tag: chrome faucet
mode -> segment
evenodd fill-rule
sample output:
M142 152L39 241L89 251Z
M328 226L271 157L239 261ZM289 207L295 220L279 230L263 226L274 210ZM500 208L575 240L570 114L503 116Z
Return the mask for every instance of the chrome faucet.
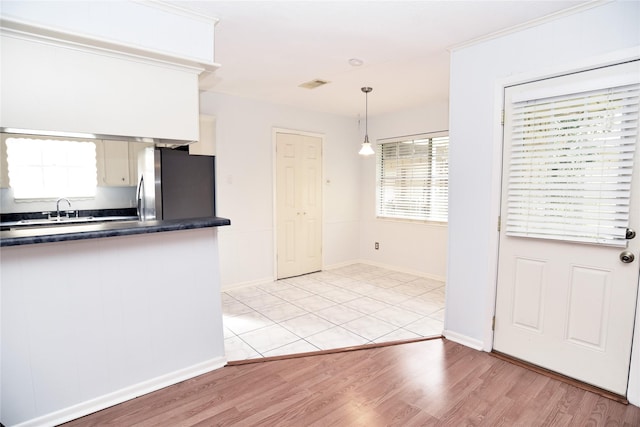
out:
M60 201L66 201L68 205L68 209L72 208L71 207L71 203L69 200L69 199L63 197L57 199L56 203L57 219L55 220L60 221L61 218L60 213Z

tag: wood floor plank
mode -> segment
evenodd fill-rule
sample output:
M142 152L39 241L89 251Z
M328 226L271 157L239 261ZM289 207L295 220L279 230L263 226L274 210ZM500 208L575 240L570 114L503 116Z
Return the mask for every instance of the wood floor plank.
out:
M443 339L392 346L244 365L229 366L200 376L67 423L67 427L103 425L129 426L368 426L544 426L640 426L640 408L620 403L531 371L503 360Z

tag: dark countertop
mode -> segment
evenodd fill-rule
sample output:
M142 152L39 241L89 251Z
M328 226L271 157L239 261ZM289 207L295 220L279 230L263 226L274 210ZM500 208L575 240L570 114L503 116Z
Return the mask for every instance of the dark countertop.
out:
M44 243L101 238L182 230L195 229L230 225L230 219L216 217L201 218L176 220L122 221L100 223L86 223L75 225L59 225L48 227L38 227L19 229L13 229L9 231L0 231L0 247L15 246Z

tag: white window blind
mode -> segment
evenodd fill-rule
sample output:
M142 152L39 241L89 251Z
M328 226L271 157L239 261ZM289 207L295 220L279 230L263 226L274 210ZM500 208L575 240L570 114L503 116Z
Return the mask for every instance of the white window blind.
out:
M638 132L638 112L640 85L634 84L513 103L511 155L508 177L507 220L506 235L622 246L626 245L625 233L628 226L634 151Z
M15 199L46 199L62 197L95 197L97 184L96 159L96 146L94 142L88 141L62 140L32 137L11 137L6 139L9 182Z
M377 155L377 215L380 217L417 220L446 222L448 209L448 149L449 137L445 134L440 133L432 135L426 134L412 137L386 141L378 144Z

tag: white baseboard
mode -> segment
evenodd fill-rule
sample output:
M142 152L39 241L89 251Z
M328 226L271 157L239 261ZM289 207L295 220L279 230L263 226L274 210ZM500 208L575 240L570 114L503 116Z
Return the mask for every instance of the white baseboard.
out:
M420 271L408 269L388 264L380 263L368 260L360 259L343 262L323 266L323 270L330 270L344 267L355 264L364 264L392 270L399 272L410 274L420 277L446 282L446 277L430 274ZM229 284L221 284L221 290L222 292L274 282L274 277L267 277L248 281Z
M344 266L356 263L359 263L392 270L421 277L435 280L439 281L446 282L446 277L427 273L421 271L410 269L405 268L393 265L382 263L369 260L359 259L361 260L355 260L340 266ZM332 266L331 266L331 268L337 268ZM326 267L327 269L330 267Z
M275 280L272 276L267 278L262 278L249 281L235 283L233 284L221 284L221 291L223 292L236 289L259 285L272 282Z
M17 424L16 427L30 427L58 425L107 408L180 382L223 367L226 363L226 357L219 357L145 381L72 406L64 409L60 410Z
M479 340L448 330L443 331L443 335L446 339L468 347L472 348L476 350L483 351L483 342Z
M326 265L323 266L323 270L328 270L340 268L348 266L359 263L364 263L364 261L360 260L351 260L349 261L332 264Z

